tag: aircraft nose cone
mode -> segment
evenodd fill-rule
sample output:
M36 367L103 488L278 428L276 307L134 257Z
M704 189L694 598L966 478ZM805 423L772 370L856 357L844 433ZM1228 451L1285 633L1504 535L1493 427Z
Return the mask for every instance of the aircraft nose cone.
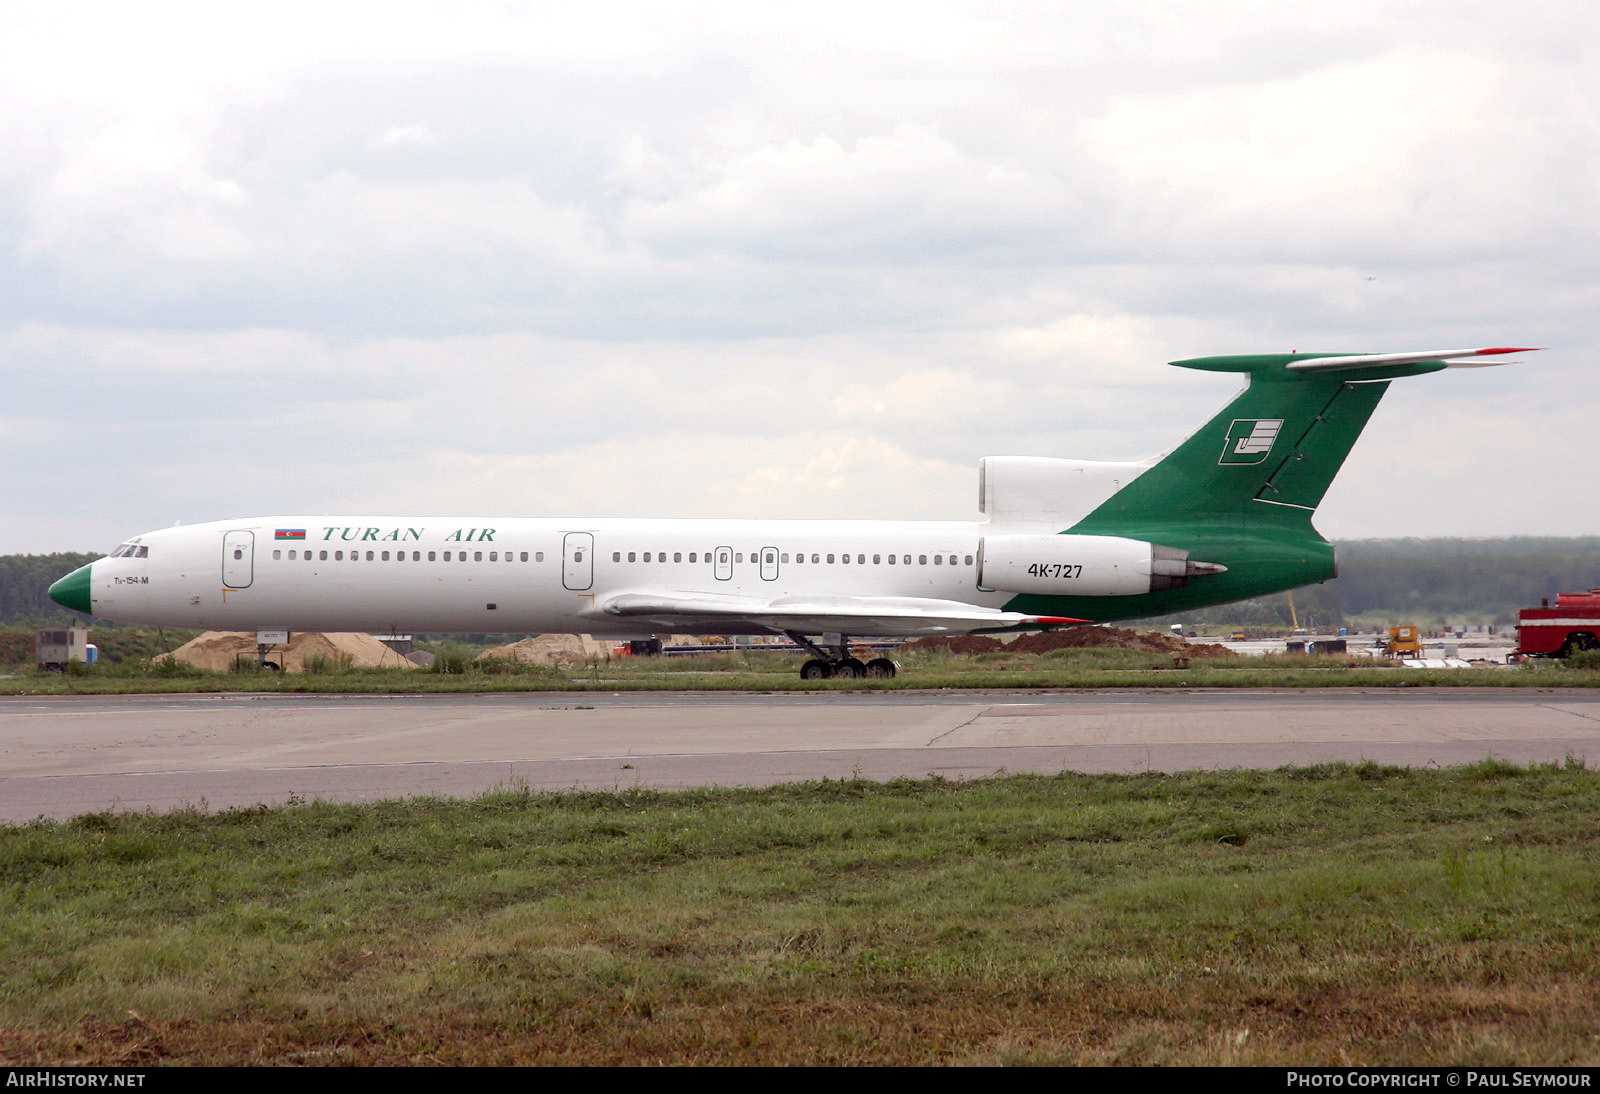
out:
M91 563L78 568L49 586L48 594L51 599L64 607L87 614L92 614L91 601Z

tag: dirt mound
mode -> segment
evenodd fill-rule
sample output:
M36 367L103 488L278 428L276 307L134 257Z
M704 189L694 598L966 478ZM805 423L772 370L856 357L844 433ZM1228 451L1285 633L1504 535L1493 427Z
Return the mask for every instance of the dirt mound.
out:
M286 671L303 671L306 661L319 657L335 663L346 663L355 668L388 667L413 668L412 663L369 634L354 632L304 632L292 634L288 647L276 646L269 649L268 658L277 663ZM214 671L229 671L237 658L255 662L257 651L255 632L206 632L170 653L157 656L154 661L173 659Z
M1130 629L1089 626L1025 635L1010 643L1006 649L1014 652L1040 654L1060 649L1087 648L1116 648L1186 656L1205 657L1227 655L1230 651L1218 645L1193 645L1176 636L1159 632L1136 632Z
M585 664L589 654L582 636L566 634L545 634L537 637L486 650L478 655L478 660L493 659L560 667L571 667Z
M1002 642L996 638L984 636L953 635L955 636L933 636L906 642L901 648L905 650L942 651L968 655L995 651L1002 647Z
M1110 627L1086 626L1024 635L1008 643L987 636L935 636L907 642L902 648L909 650L946 650L958 654L976 654L1003 650L1023 654L1041 654L1060 649L1087 648L1115 648L1196 657L1230 656L1232 652L1222 646L1211 644L1193 645L1178 637L1160 632L1136 632L1130 629Z

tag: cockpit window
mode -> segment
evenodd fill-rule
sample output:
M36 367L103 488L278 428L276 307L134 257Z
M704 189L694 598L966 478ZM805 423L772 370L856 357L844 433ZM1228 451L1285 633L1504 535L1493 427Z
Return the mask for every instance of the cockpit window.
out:
M144 558L148 556L148 547L142 545L135 548L135 557Z

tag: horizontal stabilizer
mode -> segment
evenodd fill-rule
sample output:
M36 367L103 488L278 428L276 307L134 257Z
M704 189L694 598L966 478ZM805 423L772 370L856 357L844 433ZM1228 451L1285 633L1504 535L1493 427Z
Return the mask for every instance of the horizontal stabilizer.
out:
M1440 361L1447 362L1447 367L1486 367L1514 362L1499 360L1485 360L1481 358L1521 352L1537 352L1536 347L1493 347L1489 348L1443 350L1385 354L1337 355L1306 358L1288 361L1284 368L1297 372L1314 372L1369 368L1375 366L1413 364Z

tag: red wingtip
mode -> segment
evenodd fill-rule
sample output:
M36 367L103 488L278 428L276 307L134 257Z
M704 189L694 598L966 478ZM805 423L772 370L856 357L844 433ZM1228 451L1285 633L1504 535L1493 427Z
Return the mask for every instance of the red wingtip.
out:
M1039 617L1032 617L1032 621L1040 624L1057 625L1065 625L1084 624L1091 623L1091 620L1066 617L1037 616Z
M1496 347L1492 348L1477 349L1473 355L1493 355L1523 352L1535 352L1540 349L1537 347Z

